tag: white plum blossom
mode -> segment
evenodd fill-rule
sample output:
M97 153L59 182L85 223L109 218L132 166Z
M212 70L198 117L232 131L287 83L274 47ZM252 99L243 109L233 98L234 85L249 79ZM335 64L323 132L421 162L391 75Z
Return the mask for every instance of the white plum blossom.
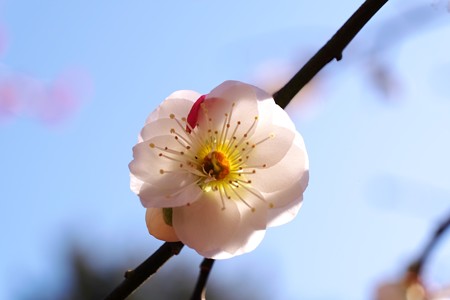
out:
M228 258L254 250L262 240L267 227L280 225L291 221L300 209L309 176L309 164L304 142L287 113L275 103L271 96L254 86L235 81L226 81L204 96L192 91L178 91L170 95L148 118L133 149L133 159L129 165L131 173L131 188L140 198L142 205L147 208L146 221L149 232L158 239L169 241L180 241L194 249L204 257L217 259Z

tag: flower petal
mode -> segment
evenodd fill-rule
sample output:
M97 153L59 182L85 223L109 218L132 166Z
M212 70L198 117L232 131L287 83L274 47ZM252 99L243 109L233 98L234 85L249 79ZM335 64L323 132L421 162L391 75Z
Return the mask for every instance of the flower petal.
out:
M211 241L209 235L213 233L202 235L198 234L193 236L197 241L195 246L188 240L194 238L191 236L184 236L180 235L178 227L174 224L177 232L183 242L197 251L201 256L217 259L223 259L249 252L255 249L264 237L267 221L268 206L263 197L257 190L239 190L239 195L245 202L238 200L226 200L225 205L225 209L220 215L205 219L199 216L195 216L195 218L203 219L201 227L206 227L201 230L208 230L216 225L217 222L225 222L222 220L230 215L222 213L232 207L234 211L237 207L237 213L240 217L234 220L230 218L229 222L233 222L233 229L229 229L229 224L222 229L227 231L219 241L215 242ZM209 199L209 202L215 201L221 208L221 203L220 199ZM173 222L179 222L178 217L174 212L173 218ZM228 190L227 194L232 195L234 192ZM201 243L198 240L202 239L208 240ZM177 211L184 208L178 208L173 211ZM190 216L192 222L194 216ZM220 231L220 228L213 230Z
M183 243L192 248L202 255L212 250L219 248L232 237L238 228L240 221L240 214L235 201L227 201L226 209L223 209L220 199L217 199L218 192L212 193L203 193L200 199L190 205L173 208L173 226L177 235Z
M283 191L282 193L274 193L274 198L279 198L283 197L283 194L297 194L296 198L291 199L286 205L280 207L274 206L273 208L269 208L268 212L267 223L267 227L273 227L282 225L287 223L291 221L295 218L303 203L303 195L298 196L297 192L293 191L300 185L296 184L291 187L293 189Z
M139 195L142 203L146 207L171 207L184 205L188 203L196 201L202 190L196 184L198 177L187 171L180 168L180 162L160 155L163 151L155 147L151 148L150 144L159 145L163 148L167 146L170 150L180 146L171 136L157 136L145 142L139 143L133 148L133 153L134 159L130 162L129 167L132 174L131 188Z
M233 131L235 136L239 137L243 135L248 131L252 132L254 129L255 118L258 114L257 96L255 91L255 87L234 81L226 81L211 91L207 96L204 102L204 108L200 110L198 118L199 127L207 131L208 129L221 131L226 121L226 114L231 115L231 120L229 120L230 127L228 139L231 138Z
M261 126L267 126L263 123L287 128L294 131L296 130L295 126L291 119L285 110L278 106L272 98L269 98L258 102L258 110L260 114L265 117L260 119Z
M138 194L141 188L144 183L143 181L139 179L131 173L130 174L130 188L134 193Z
M235 233L227 242L222 245L221 252L217 252L214 256L221 257L225 255L222 252L228 253L234 256L249 252L255 249L261 242L264 236L267 224L268 212L268 206L262 195L257 190L252 190L251 194L248 190L246 193L242 193L241 197L245 200L247 204L238 201L237 205L241 216L238 230ZM252 207L252 209L248 207L248 205Z
M194 180L191 184L187 184L180 188L163 189L157 185L152 185L144 183L138 193L137 193L140 199L143 206L148 208L152 207L157 208L170 208L174 207L183 206L187 204L193 203L199 199L203 192Z
M208 251L201 252L204 257L219 259L227 259L239 255L253 251L261 242L265 235L266 230L259 230L251 232L250 236L247 237L247 241L245 245L241 245L241 247L235 250L231 253L223 250L224 249L215 249Z
M270 167L278 163L286 154L291 147L295 136L294 132L285 128L276 126L271 126L271 128L264 128L267 130L259 130L251 137L251 141L255 146L245 163L250 166L264 166L264 168Z
M181 171L176 173L173 173L175 177L184 177L184 174L179 166L180 162L176 161L176 156L166 152L164 149L166 147L175 151L182 151L180 146L172 136L158 136L144 142L139 143L133 147L133 155L134 159L130 162L129 167L134 176L144 181L153 185L160 184L164 184L170 187L173 185L176 187L181 186L176 182L179 180L175 180L175 185L173 182L165 183L160 183L165 174L161 174L161 170L170 171ZM166 155L170 157L175 156L174 160L163 156ZM166 182L168 178L164 178Z
M145 123L146 124L156 120L160 118L169 118L170 114L173 114L179 118L183 117L187 117L189 111L192 106L193 102L198 99L201 95L195 91L187 90L181 90L173 93L166 98L148 117Z
M163 217L163 213L161 208L148 208L146 212L145 218L148 230L151 235L160 240L171 242L179 241L179 240L172 226L166 224Z
M162 118L155 121L146 124L141 131L140 135L141 139L141 142L149 140L154 137L158 136L162 136L164 135L173 140L174 140L175 136L171 135L171 132L175 130L178 133L185 137L188 135L185 131L177 122L177 120L169 118ZM173 144L178 148L182 149L181 145Z
M294 181L296 182L300 177L303 188L302 192L306 187L309 179L307 172L309 168L308 158L302 137L296 133L294 141L288 151L284 155L281 160L271 167L261 169L257 169L255 173L249 175L249 179L251 179L253 187L263 192L269 193L286 188ZM272 151L274 159L261 158L264 157L270 157L270 148L268 147L260 151L264 153L254 152L251 157L256 156L254 164L258 164L267 163L270 167L270 163L279 158L278 147L276 147L277 151ZM257 157L262 160L258 162ZM284 143L280 141L280 146ZM284 145L288 142L285 140Z
M309 178L309 171L308 158L306 157L304 168L295 181L288 181L293 183L276 192L267 194L263 193L264 196L269 204L268 219L268 227L278 226L290 222L297 214L302 205L303 198L303 194L308 184ZM297 140L296 146L303 140Z

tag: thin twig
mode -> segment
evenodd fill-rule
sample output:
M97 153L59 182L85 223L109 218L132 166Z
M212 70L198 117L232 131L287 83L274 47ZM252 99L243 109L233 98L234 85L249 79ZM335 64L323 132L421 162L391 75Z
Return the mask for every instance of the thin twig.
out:
M450 214L445 221L441 223L430 240L417 260L412 263L408 271L413 273L420 277L421 272L423 267L427 261L432 251L438 243L443 234L446 230L450 228Z
M201 264L200 267L200 271L196 286L191 298L191 300L205 300L206 298L206 284L211 270L215 260L213 259L205 258Z
M299 70L289 82L278 91L273 94L273 97L276 103L284 109L300 90L326 65L334 59L338 61L342 59L342 52L355 36L376 13L388 0L366 0L350 18L320 50Z
M126 298L146 280L153 274L166 262L174 255L178 255L184 245L180 242L166 242L146 260L134 270L130 270L125 273L125 277L124 281L111 292L104 300L121 300Z

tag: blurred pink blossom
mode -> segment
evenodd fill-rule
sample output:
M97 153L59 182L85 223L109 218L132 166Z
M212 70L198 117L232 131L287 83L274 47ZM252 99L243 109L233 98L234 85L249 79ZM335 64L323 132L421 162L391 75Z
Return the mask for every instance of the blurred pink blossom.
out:
M19 99L19 91L13 81L7 80L0 80L0 121L4 119L8 119L18 114L21 109L21 103Z
M89 98L90 92L92 87L90 78L86 72L75 70L67 70L59 75L51 81L44 81L35 77L17 73L9 66L0 60L0 122L11 121L18 117L31 117L48 126L53 126L61 124L75 114L80 108L83 102ZM7 36L5 28L0 23L0 59L6 50L7 42Z
M74 115L80 108L82 104L89 96L91 89L91 83L89 77L86 73L71 71L67 71L48 83L33 77L14 74L9 74L8 76L0 77L0 121L10 120L14 117L31 117L46 125L52 126L59 125Z
M74 113L78 111L90 92L91 88L90 80L86 74L71 71L73 72L65 72L48 84L39 83L41 84L38 86L32 87L34 90L29 99L33 101L29 103L29 112L31 116L49 125L56 125L71 117Z

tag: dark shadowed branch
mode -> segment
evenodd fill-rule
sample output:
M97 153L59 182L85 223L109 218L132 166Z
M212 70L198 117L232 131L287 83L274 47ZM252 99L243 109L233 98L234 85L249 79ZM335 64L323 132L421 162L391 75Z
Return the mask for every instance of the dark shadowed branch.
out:
M355 36L376 13L388 0L366 0L352 16L345 23L327 43L300 69L289 82L278 91L273 94L273 97L276 103L284 109L300 90L326 65L334 59L341 60L343 51Z
M196 286L192 295L191 300L202 300L206 299L206 285L208 278L213 266L215 260L213 259L205 258L201 264L200 267L200 271Z
M127 297L162 266L166 262L174 255L178 255L184 245L180 242L165 242L159 249L140 265L136 269L127 271L125 274L125 278L123 282L112 291L104 300L117 300L124 299Z

